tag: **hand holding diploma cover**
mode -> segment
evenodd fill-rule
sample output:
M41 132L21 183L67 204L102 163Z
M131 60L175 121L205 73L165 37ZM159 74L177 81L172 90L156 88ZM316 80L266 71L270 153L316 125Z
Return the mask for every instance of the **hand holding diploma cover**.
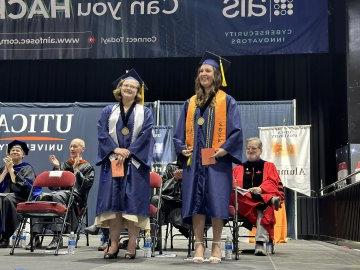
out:
M110 158L111 164L112 177L123 177L124 175L124 166L123 162L118 162L120 161L116 158L112 157Z
M193 263L203 263L205 259L205 247L202 243L206 220L212 220L213 234L210 263L221 263L221 237L223 226L223 220L229 219L229 200L232 189L232 162L240 163L242 152L242 132L240 120L240 113L236 100L225 92L227 85L225 77L226 70L230 65L229 61L210 52L206 51L197 68L194 84L194 94L184 104L173 138L176 153L180 160L183 169L182 186L182 205L181 214L183 222L193 226L195 241ZM191 150L192 162L183 162L189 160L189 147Z
M216 152L214 148L202 148L201 151L202 164L203 166L212 165L216 163L216 160L214 156Z
M136 247L140 229L146 231L151 229L149 213L151 188L150 183L150 173L153 153L154 139L152 135L153 127L153 115L152 110L144 105L144 92L148 88L134 68L127 71L113 82L113 94L116 102L105 107L102 111L97 125L98 133L98 146L97 165L101 165L96 210L96 226L109 228L111 235L111 242L104 255L104 259L116 259L119 251L119 238L118 234L126 227L129 232L129 240L126 252L125 258L133 260L136 256Z

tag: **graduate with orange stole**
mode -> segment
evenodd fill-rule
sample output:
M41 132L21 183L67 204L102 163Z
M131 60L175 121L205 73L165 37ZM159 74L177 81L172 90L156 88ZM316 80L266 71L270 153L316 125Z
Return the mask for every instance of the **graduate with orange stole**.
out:
M205 247L203 237L205 223L211 221L213 232L212 253L209 259L210 263L221 263L221 237L223 221L228 219L228 209L232 185L232 162L240 163L242 153L242 133L239 108L234 99L224 91L226 87L225 72L230 62L210 52L206 52L200 63L195 82L195 94L185 104L174 135L174 144L178 158L182 163L183 174L182 189L182 215L184 222L193 224L195 239L195 254L193 259L194 263L203 263Z

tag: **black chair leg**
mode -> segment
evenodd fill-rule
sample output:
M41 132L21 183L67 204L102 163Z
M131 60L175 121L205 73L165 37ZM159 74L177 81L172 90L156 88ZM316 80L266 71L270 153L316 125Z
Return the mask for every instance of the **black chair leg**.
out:
M166 252L167 248L167 242L169 234L169 223L167 223L166 228L165 240L164 241L164 246L163 250L165 250Z
M20 241L20 237L22 232L25 228L26 222L26 218L22 218L21 223L20 221L20 226L18 227L16 237L14 242L13 240L12 247L9 254L12 255L14 254L14 250L17 245L18 245Z
M235 255L235 260L239 260L239 246L238 248L239 243L238 239L239 235L238 230L239 230L239 226L238 226L237 222L233 221L233 244Z
M193 239L192 229L189 229L189 233L188 244L188 251L187 258L190 258L191 256L191 250Z
M195 231L191 230L192 234L191 241L191 250L194 251L195 249L195 241L194 232Z
M84 211L84 212L78 219L78 225L75 232L76 236L76 248L78 243L78 242L80 238L81 231L83 227L88 227L88 212L87 207ZM89 246L89 235L86 231L85 233L86 241L86 246Z
M205 247L208 248L208 240L207 231L208 231L205 227L205 234L204 232L205 236Z
M86 208L85 224L87 228L89 226L88 221L88 212ZM89 234L87 233L85 233L86 237L86 246L89 246Z
M170 224L170 231L171 245L171 250L173 250L173 237L174 239L173 230L173 226L174 225Z
M54 254L56 256L57 256L59 251L60 245L60 240L62 236L62 234L63 233L60 233L60 237L58 233L57 235L59 239L57 242L57 246L55 251Z
M163 254L162 241L162 224L161 220L162 220L160 217L160 223L158 225L158 240L159 254L161 255Z

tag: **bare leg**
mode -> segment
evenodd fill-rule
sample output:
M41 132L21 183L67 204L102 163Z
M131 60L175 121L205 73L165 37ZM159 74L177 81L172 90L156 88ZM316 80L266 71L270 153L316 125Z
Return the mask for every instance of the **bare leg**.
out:
M195 246L195 252L194 257L204 257L205 248L203 243L204 241L204 237L203 239L204 234L205 220L205 216L203 215L194 215L192 219L193 225L194 234L195 238L195 242L197 243Z
M112 254L117 252L119 247L118 241L119 243L119 238L121 231L123 227L123 219L119 217L116 218L109 221L109 229L111 244L109 249L108 252Z
M137 239L139 235L139 231L140 231L139 227L137 227L135 223L130 221L127 221L127 225L129 236L129 244L128 242L127 252L131 254L135 254L137 243Z
M223 220L218 218L212 218L213 235L213 239L211 256L214 257L221 258L221 237L223 226Z

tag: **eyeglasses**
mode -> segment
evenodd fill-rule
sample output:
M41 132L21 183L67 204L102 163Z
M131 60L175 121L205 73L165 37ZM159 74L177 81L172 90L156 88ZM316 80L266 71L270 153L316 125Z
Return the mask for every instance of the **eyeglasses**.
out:
M139 88L138 87L134 85L128 84L123 84L122 87L126 87L134 90L135 89Z
M259 147L247 147L246 150L249 151L253 151L257 149L259 149Z

